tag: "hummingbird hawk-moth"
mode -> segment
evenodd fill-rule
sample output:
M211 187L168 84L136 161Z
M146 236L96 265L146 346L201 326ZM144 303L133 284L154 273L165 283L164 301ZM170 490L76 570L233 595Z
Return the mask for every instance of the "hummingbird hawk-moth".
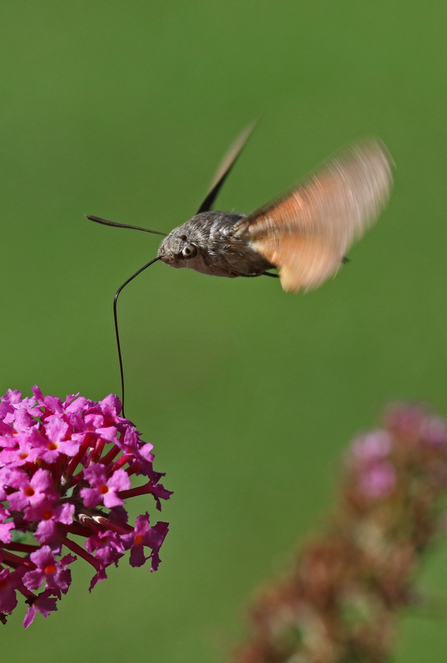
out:
M391 157L381 140L373 139L358 142L331 158L312 175L286 193L247 215L233 212L212 210L213 203L255 125L250 125L240 134L223 159L205 199L193 217L167 234L135 226L112 222L91 215L86 218L102 224L139 230L164 235L156 257L139 270L120 287L115 296L114 305L115 321L124 400L124 386L116 311L117 299L123 287L150 265L159 260L175 268L187 267L206 274L233 278L237 277L278 276L283 289L288 292L306 291L316 288L329 278L337 273L346 258L346 252L355 240L360 238L369 226L375 221L388 199L392 184ZM269 271L276 268L279 274Z

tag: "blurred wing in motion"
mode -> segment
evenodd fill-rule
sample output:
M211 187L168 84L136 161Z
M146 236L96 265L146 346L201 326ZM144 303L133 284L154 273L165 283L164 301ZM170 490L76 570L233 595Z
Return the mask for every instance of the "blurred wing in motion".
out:
M210 210L224 182L236 160L254 129L257 123L257 119L249 125L242 131L234 142L230 147L221 162L211 184L209 193L201 205L197 213L197 214L208 211Z
M358 239L375 220L387 201L392 184L391 159L384 145L378 139L355 144L349 149L336 156L306 181L282 197L271 202L241 220L237 234L248 240L254 249L280 270L280 278L283 289L288 292L314 289L339 270L348 247Z

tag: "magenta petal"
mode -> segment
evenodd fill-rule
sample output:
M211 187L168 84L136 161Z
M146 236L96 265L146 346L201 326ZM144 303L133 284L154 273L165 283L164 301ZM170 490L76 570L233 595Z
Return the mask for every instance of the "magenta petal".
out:
M107 579L107 576L104 568L100 568L100 570L94 575L92 579L89 587L89 591L91 592L95 585L100 581Z
M167 522L159 521L156 525L150 528L144 537L144 543L152 548L152 549L157 550L160 548L169 530L169 526Z
M31 480L31 485L36 491L40 491L42 492L49 488L53 488L53 481L50 472L47 470L42 469L38 469Z
M6 424L2 421L0 421L0 436L4 436L10 438L14 432L14 430L10 425Z
M106 507L111 509L117 506L122 505L126 502L120 498L119 498L117 494L113 492L109 492L104 495L103 496L103 502Z
M31 554L30 557L32 562L38 567L42 568L55 563L54 556L49 546L44 546Z
M174 492L166 490L162 484L156 484L152 486L151 491L150 491L154 498L156 502L156 506L157 510L161 511L161 504L160 499L168 500L173 493Z
M3 482L8 484L10 486L17 489L21 489L26 487L30 484L30 480L28 474L23 470L19 469L15 469L9 471L9 476L4 478Z
M122 557L124 550L124 546L118 534L113 531L109 530L105 532L99 533L88 538L85 547L89 552L95 555L95 558L100 560L104 567L114 563L117 565L118 560Z
M90 408L94 402L84 397L76 395L74 400L68 404L68 400L74 397L67 397L66 403L64 404L65 408L65 412L70 415L78 415L83 412Z
M24 627L27 628L31 625L37 612L40 612L46 619L52 611L57 611L57 600L51 591L43 591L37 598L29 608L23 623Z
M51 593L46 591L39 595L37 600L34 605L36 605L38 611L46 618L51 611L56 611L57 609L56 605L57 601L51 594Z
M132 547L130 555L129 562L132 567L140 567L145 563L147 558L145 558L143 545L139 545Z
M85 415L84 419L86 424L90 430L98 430L104 426L104 419L103 415L97 412L93 412Z
M147 531L149 524L150 520L149 515L146 511L146 514L142 515L139 515L136 520L135 528L134 529L135 535L142 535Z
M158 570L159 565L161 562L159 555L157 551L154 551L152 555L151 556L151 563L152 561L151 568L151 572L154 572Z
M45 429L46 435L48 439L54 442L59 442L64 440L69 427L67 422L61 419L59 415L54 415L46 419L45 425Z
M164 522L158 522L154 527L148 528L149 522L149 517L147 513L137 518L133 537L125 534L122 538L127 548L132 545L129 562L131 566L136 567L143 565L147 559L151 556L153 561L151 570L156 570L160 562L158 555L158 551L161 546L168 531L168 523ZM144 546L150 547L153 552L146 558L144 554Z
M96 488L83 488L80 492L81 497L85 506L91 508L93 508L100 504L102 500L102 496Z
M139 440L137 432L134 428L127 428L125 433L124 438L119 446L127 451L134 453L139 451L141 454L141 449L139 449ZM147 444L143 446L148 446Z
M8 389L7 393L2 398L2 400L4 400L9 403L14 404L20 403L22 395L20 391Z
M35 537L39 543L48 543L57 539L58 537L58 532L56 523L52 520L42 520L38 525L35 535Z
M1 504L0 506L0 523L2 523L10 516L10 512L7 508L6 510Z
M113 417L119 416L122 407L120 399L115 395L111 394L98 403L103 413L109 415Z
M94 463L87 467L84 472L84 476L91 485L96 488L102 485L107 484L107 477L104 465L99 463Z
M117 469L113 474L107 483L108 487L116 492L118 492L122 490L126 490L130 489L131 485L130 479L127 473L124 469Z
M36 422L33 418L27 411L23 410L17 410L15 414L15 420L14 427L16 431L21 431L26 430L34 426Z
M29 504L29 500L23 492L19 491L9 495L9 505L11 510L16 511L20 511L24 510L27 505Z
M97 428L96 433L103 439L110 442L117 442L117 431L116 427L112 426L107 426L109 427L101 428Z
M13 522L10 522L6 523L0 524L0 541L1 541L6 544L11 542L12 538L12 534L11 530L13 530L15 526Z
M37 609L38 608L33 605L31 605L28 609L23 622L23 625L26 629L33 623L35 615L37 614Z
M44 397L41 391L37 385L35 385L32 389L33 394L38 403L38 404L43 405L44 401Z
M79 441L74 439L69 439L71 440L62 441L58 443L58 448L60 452L65 454L70 457L72 457L76 455L79 449L80 445Z
M154 458L154 454L152 453L153 445L149 443L146 444L145 444L140 448L139 452L144 459L149 462L153 462Z
M15 591L17 586L12 582L13 574L8 567L0 571L0 612L4 612L9 613L13 611L17 604L17 600Z
M23 582L26 587L31 591L37 589L43 583L45 579L45 575L41 569L35 569L37 570L30 571L25 574L23 578Z
M71 583L71 574L70 570L66 569L59 569L56 573L52 575L47 577L47 587L55 590L59 590L66 594L68 590Z
M65 504L55 508L55 520L64 524L68 525L72 523L75 510L75 506L72 504Z
M59 414L63 414L63 410L62 405L60 398L49 395L44 398L44 403L46 408L52 412Z

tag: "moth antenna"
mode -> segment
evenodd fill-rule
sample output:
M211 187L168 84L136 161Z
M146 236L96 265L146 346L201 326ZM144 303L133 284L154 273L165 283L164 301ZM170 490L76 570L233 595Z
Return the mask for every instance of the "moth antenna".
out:
M163 256L159 256L153 259L141 268L122 284L118 289L114 297L113 309L114 313L114 321L116 338L119 361L121 381L122 403L122 416L125 417L124 407L125 393L124 375L122 357L119 333L117 311L117 304L118 298L123 288L148 267L157 261Z
M85 215L86 218L97 223L110 226L124 228L129 228L160 235L167 236L167 233L162 232L148 229L132 225L125 224L114 222L95 216Z

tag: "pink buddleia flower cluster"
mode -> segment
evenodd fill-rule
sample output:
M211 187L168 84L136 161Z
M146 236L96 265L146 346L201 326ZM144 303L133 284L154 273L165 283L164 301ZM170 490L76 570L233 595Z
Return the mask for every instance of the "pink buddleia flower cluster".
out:
M415 577L425 552L446 529L445 505L447 496L447 421L417 405L400 404L387 409L381 427L356 437L345 456L339 492L324 526L304 543L289 571L270 583L260 594L250 611L250 631L245 641L231 659L232 663L344 663L351 661L382 663L392 658L398 615L401 608L417 606L422 598Z
M158 569L160 548L168 531L168 523L160 521L151 526L148 513L138 516L134 526L129 525L125 502L133 496L150 494L155 499L157 510L161 509L160 499L168 500L171 494L159 482L163 474L154 471L152 445L142 441L132 422L120 416L121 404L116 396L110 395L98 403L75 394L63 402L55 396L43 396L37 385L33 390L34 398L22 398L21 392L9 390L0 400L0 620L5 624L6 616L18 605L17 594L22 594L29 607L24 622L25 627L29 627L38 611L46 617L57 608L57 602L69 589L72 575L68 567L80 556L91 565L95 572L90 585L90 591L97 582L106 578L106 567L119 561L126 551L130 550L130 565L141 566L150 558L152 571ZM131 488L131 475L145 478L143 485Z

